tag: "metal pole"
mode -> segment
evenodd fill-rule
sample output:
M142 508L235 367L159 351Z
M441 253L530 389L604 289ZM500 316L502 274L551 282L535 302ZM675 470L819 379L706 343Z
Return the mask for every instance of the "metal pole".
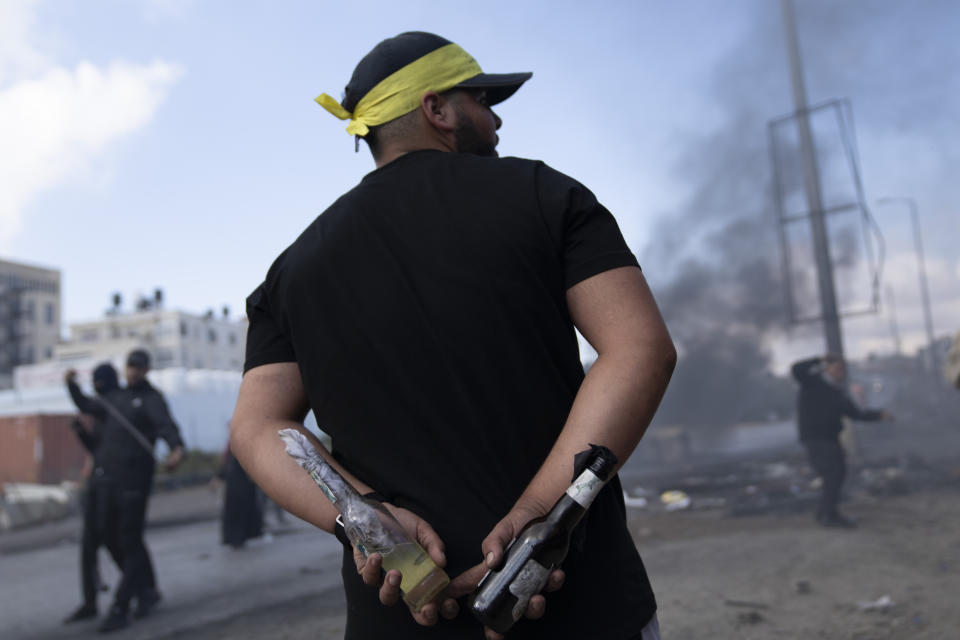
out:
M895 348L895 353L898 357L902 352L901 339L896 314L896 309L894 293L892 286L888 285L885 288L889 310L891 332Z
M936 374L939 365L935 347L935 340L931 307L926 275L925 262L917 206L914 200L909 197L897 196L899 197L886 197L879 199L877 203L903 202L908 205L910 214L914 239L915 251L918 263L919 285L924 315L925 328L930 355L928 360L932 371Z
M780 0L788 52L795 109L798 124L801 156L804 173L804 183L808 208L810 213L811 230L818 280L821 307L827 351L843 357L843 342L835 291L832 262L821 194L819 173L815 155L815 148L809 118L802 66L791 0Z

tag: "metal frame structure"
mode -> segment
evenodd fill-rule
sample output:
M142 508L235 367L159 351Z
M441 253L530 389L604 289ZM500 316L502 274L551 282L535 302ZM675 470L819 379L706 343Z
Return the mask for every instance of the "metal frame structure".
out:
M793 284L789 242L786 230L788 224L811 220L813 214L809 211L794 215L786 211L785 198L784 169L777 134L779 128L801 119L808 120L810 115L830 109L834 110L844 152L854 189L855 197L854 201L828 207L821 206L824 219L831 215L858 210L862 223L861 228L870 277L871 300L867 308L837 313L838 318L877 313L880 307L880 283L885 255L885 243L879 227L869 209L860 177L860 168L854 133L852 109L849 99L835 99L811 107L801 114L795 113L772 120L768 123L775 205L776 203L778 238L781 250L781 261L788 318L794 324L828 320L822 309L819 315L803 315L798 313ZM874 252L874 241L878 247Z

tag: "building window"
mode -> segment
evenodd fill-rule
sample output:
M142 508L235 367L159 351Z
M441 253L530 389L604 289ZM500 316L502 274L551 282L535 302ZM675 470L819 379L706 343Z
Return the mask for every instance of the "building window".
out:
M49 360L53 358L53 351L52 347L47 346L49 347L46 347L44 352L46 361L47 360Z
M212 329L208 329L208 341L212 344L217 342L217 335L215 330L211 328Z
M45 306L45 321L47 325L53 325L55 322L55 308L53 303L48 302Z
M231 345L235 345L236 343L236 336L234 333L230 333L228 338L230 346Z
M180 335L184 337L185 337L189 335L189 330L186 322L182 321L180 323Z

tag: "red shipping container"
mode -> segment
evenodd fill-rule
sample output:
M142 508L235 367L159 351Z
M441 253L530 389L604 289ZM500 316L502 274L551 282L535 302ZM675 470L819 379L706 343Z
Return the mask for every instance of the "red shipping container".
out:
M0 416L0 482L17 482L47 484L58 484L64 481L81 481L87 453L71 428L72 414L34 414L19 416Z

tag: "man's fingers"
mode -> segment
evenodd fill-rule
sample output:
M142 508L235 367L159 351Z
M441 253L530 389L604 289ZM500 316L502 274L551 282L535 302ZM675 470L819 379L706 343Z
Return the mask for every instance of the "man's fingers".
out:
M555 569L550 574L544 590L547 592L551 592L559 590L563 586L565 579L565 574L563 570L559 569Z
M542 617L546 610L546 600L543 595L537 594L530 598L525 615L529 619L538 619Z
M355 547L354 552L354 558L357 563L358 572L362 578L364 583L369 586L378 587L382 584L383 578L381 572L382 560L380 554L375 553L365 558Z
M481 548L487 569L498 569L503 559L503 552L512 540L515 534L514 529L509 520L503 518L494 528L481 544Z
M455 599L473 592L487 571L485 563L479 563L463 573L452 578L450 583L444 593L445 597Z
M444 618L450 620L456 618L459 613L459 605L455 599L451 598L446 598L440 606L440 615Z
M433 626L438 622L439 616L439 606L435 603L432 602L425 605L417 612L411 611L415 621L422 626Z
M421 519L417 523L416 533L418 542L427 552L435 563L442 568L446 566L445 548L444 544L440 537L427 522Z
M394 569L387 572L383 579L383 583L379 591L379 597L382 604L389 606L396 604L401 598L401 593L400 586L402 577L400 572Z
M487 627L485 627L484 631L486 640L503 640L504 636Z

